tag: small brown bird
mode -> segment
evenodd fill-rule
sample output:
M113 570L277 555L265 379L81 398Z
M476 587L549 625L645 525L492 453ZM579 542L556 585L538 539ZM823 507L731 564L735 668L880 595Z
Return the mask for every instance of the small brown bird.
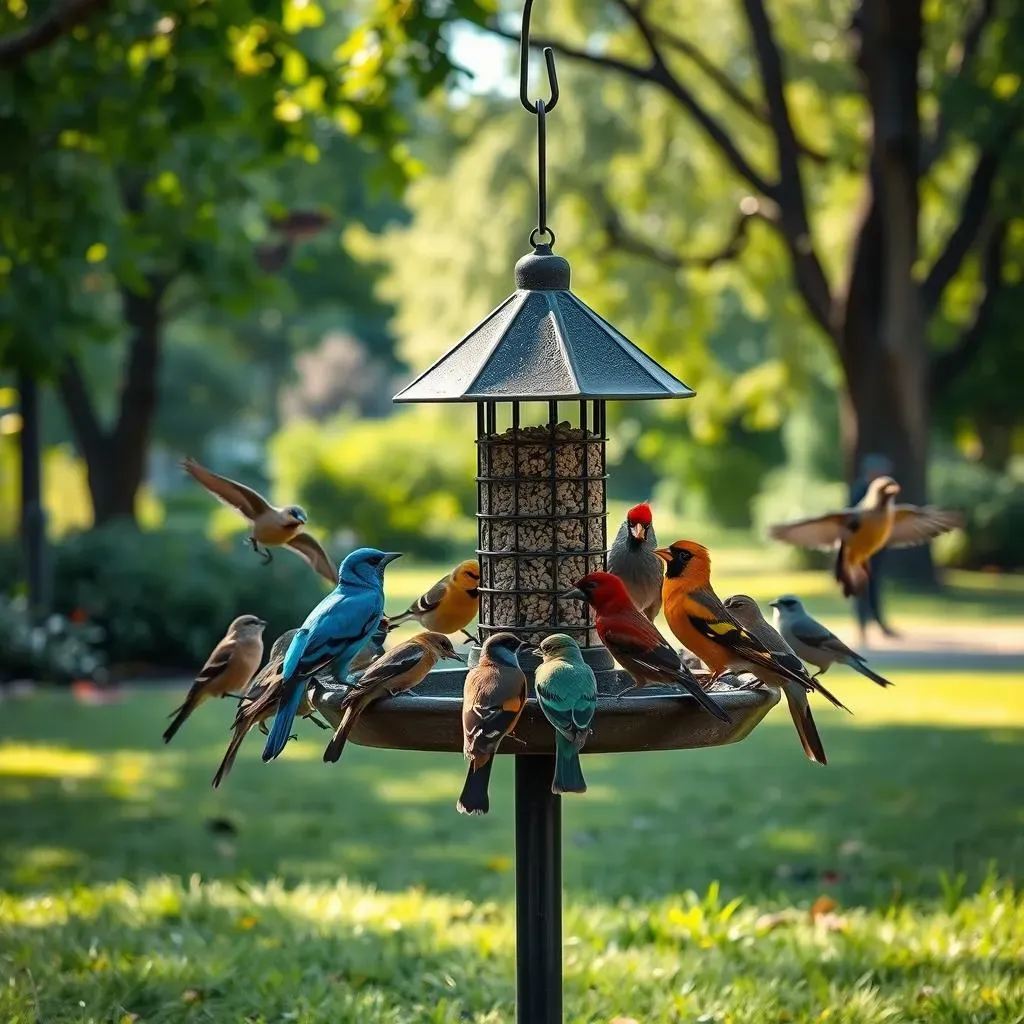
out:
M239 749L248 732L256 725L265 736L269 731L264 723L276 713L278 702L273 700L260 701L261 698L280 688L283 680L282 667L285 654L297 629L291 629L279 636L272 646L268 662L253 678L239 703L232 726L234 733L225 754L212 783L213 787L217 788L232 768ZM322 729L330 729L328 725L317 718L307 696L303 698L297 714L310 720Z
M358 684L350 689L341 702L342 717L323 755L324 762L337 762L352 730L362 713L375 701L387 694L394 695L411 690L421 682L439 660L463 660L455 651L450 639L442 633L425 631L386 652L369 666L359 679Z
M256 616L246 614L234 619L223 638L214 649L189 690L183 703L172 713L174 719L163 735L164 742L170 742L185 721L200 704L212 697L223 697L232 692L241 693L257 670L263 655L263 633L266 623Z
M801 686L791 679L769 669L758 667L755 675L765 684L781 691L785 695L792 719L805 754L811 761L827 766L825 750L812 715L807 695L811 691L819 691L835 706L846 709L842 703L804 671L807 678ZM774 657L787 667L799 672L804 667L791 647L765 619L756 602L749 595L731 595L723 605L755 639L761 642Z
M513 731L525 707L527 696L527 680L518 662L518 651L526 644L509 632L492 634L484 643L478 664L469 671L465 680L462 719L464 739L464 754L469 763L466 780L456 809L462 814L486 814L489 810L488 784L494 757L503 739Z
M905 547L923 544L941 534L963 525L963 513L931 506L897 505L893 501L900 492L900 485L891 477L881 476L872 480L864 497L855 507L818 516L772 526L768 532L772 538L804 547L836 552L834 575L846 597L861 593L867 583L870 558L886 546Z
M409 620L415 620L429 630L449 635L461 632L475 642L477 638L466 632L466 628L476 615L479 607L480 566L477 560L471 559L462 562L448 575L437 581L426 593L422 595L403 613L390 617L391 629Z
M300 556L318 573L334 585L338 583L337 568L316 539L302 530L308 520L306 513L299 505L276 508L254 489L208 470L191 457L182 460L182 467L207 490L223 503L241 513L251 523L250 546L268 562L273 559L269 547L284 546Z

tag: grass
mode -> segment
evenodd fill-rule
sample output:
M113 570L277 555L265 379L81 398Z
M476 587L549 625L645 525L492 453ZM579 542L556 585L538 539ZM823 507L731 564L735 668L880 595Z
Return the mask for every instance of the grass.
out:
M228 703L205 707L168 748L158 738L176 695L162 690L102 708L78 706L58 694L5 704L0 711L0 978L0 1020L14 1024L225 1022L324 1024L495 1024L513 1019L514 937L511 759L502 757L492 783L492 815L462 819L452 807L464 772L459 757L350 748L338 767L320 763L322 734L308 727L277 764L263 766L251 741L221 792L207 786L225 741ZM1024 674L901 673L887 693L838 668L833 682L857 713L853 718L824 708L816 713L832 764L823 770L804 761L785 711L777 710L743 743L713 751L585 757L590 793L564 800L565 1021L592 1024L623 1015L643 1023L1018 1024L1024 1019L1024 773Z

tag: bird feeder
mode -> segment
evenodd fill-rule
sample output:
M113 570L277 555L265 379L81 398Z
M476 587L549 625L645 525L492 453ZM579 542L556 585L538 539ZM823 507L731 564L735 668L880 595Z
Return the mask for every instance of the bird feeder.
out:
M482 638L507 630L534 644L555 631L575 637L598 679L598 708L584 753L708 747L744 738L779 698L766 690L725 690L714 693L733 721L724 724L706 713L689 694L649 687L622 700L615 695L630 683L597 639L591 610L582 602L562 596L582 575L605 568L607 548L606 402L691 398L694 393L572 293L569 263L552 251L556 236L546 224L546 117L560 96L552 51L544 48L551 98L530 102L527 94L530 0L522 18L520 100L538 122L538 224L529 237L533 249L515 264L515 290L466 336L394 398L396 403L462 403L476 407L478 557L481 569L479 629ZM521 1024L556 1024L561 1021L561 799L550 792L554 761L553 732L531 699L516 729L517 743L506 741L499 751L516 757L517 1021ZM411 694L380 700L362 715L350 736L354 743L377 747L462 752L461 704L465 669L438 668ZM337 724L339 693L317 688L313 699L326 718ZM536 660L524 653L520 660L531 682ZM479 657L479 648L472 648L470 664Z

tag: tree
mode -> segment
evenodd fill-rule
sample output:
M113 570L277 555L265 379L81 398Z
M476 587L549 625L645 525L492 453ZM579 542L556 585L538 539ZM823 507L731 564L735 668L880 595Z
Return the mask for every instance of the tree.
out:
M25 5L8 5L0 15L0 138L8 157L0 173L3 255L0 262L0 365L54 379L88 472L97 523L118 516L132 517L152 430L167 327L183 310L203 306L227 307L239 314L267 296L267 274L278 271L309 225L281 207L285 178L345 132L378 149L383 180L402 181L410 165L399 140L406 126L387 56L412 33L429 39L434 21L417 9L394 13L374 36L338 16L324 29L325 10L310 0L231 0L211 6L176 0L164 5L60 0L32 22ZM82 370L81 353L95 341L120 341L125 362L109 425ZM413 88L434 88L451 69L441 49L434 48L408 67Z
M850 67L815 71L816 48L830 55L845 5L813 3L768 9L763 0L744 0L736 5L748 45L731 49L729 62L716 64L695 41L697 17L673 1L614 0L579 18L588 30L580 45L563 37L534 39L534 43L661 94L697 126L718 157L718 164L748 191L720 251L694 259L611 215L606 222L613 246L676 270L737 257L755 222L767 225L781 240L788 257L794 285L822 336L830 343L841 366L845 387L845 446L849 471L867 451L889 453L908 500L924 501L934 382L967 372L1003 282L997 266L1022 156L1024 13L1016 2L930 5L917 1L862 0L852 8L848 29ZM837 169L861 178L861 195L841 266L830 269L822 253L823 226L815 215L816 193ZM850 148L830 124L831 147L799 131L793 112L796 97L810 88L822 92L821 107L838 120L842 104L857 96L864 102L861 144ZM960 336L937 352L928 338L952 283L961 273L976 277L978 263L988 268ZM930 191L941 193L948 225L941 238L924 238L922 213ZM752 153L747 132L769 140L770 159ZM792 28L794 16L804 31L788 31L789 48L780 37L780 23ZM495 24L494 31L516 40L518 34ZM719 41L733 29L717 24ZM834 31L814 39L824 24Z

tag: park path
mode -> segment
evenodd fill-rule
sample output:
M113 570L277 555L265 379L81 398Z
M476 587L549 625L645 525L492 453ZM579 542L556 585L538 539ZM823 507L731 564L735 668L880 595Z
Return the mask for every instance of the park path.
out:
M870 632L867 645L860 645L856 629L836 630L845 642L878 663L910 668L937 668L955 670L981 668L1024 671L1024 623L993 625L964 623L950 624L937 622L911 623L900 630L900 637L893 639L882 636L876 631Z

